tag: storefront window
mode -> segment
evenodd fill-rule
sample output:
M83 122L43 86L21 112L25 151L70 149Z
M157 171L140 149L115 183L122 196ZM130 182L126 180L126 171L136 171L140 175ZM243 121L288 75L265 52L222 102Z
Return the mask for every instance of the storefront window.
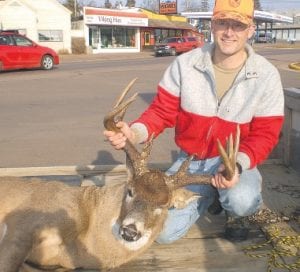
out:
M98 39L98 44L99 42L101 48L130 48L132 47L136 48L136 29L132 28L118 27L116 26L110 27L103 26L96 29L98 33L95 33L95 31L89 32L91 33L93 37L92 39L93 45L91 46L95 47L96 42Z
M174 37L174 36L178 37L183 35L183 31L178 29L177 30L171 29L155 29L155 40L156 42L160 42L164 39L168 37Z
M100 41L100 35L99 37L100 31L99 27L95 26L93 26L89 28L89 43L90 43L89 45L93 47L91 48L97 49L99 45Z
M102 27L100 30L101 35L101 39L100 44L101 44L101 48L111 48L113 43L112 36L112 28L110 27L106 28L108 27Z
M168 29L162 29L162 37L163 39L170 36L168 34Z
M175 31L176 30L169 30L169 35L168 33L169 37L173 37L176 36Z
M161 29L156 29L154 30L155 32L155 42L161 42L163 39L162 33Z
M132 47L136 47L135 31L135 29L133 29L127 28L126 31L127 31L126 36L130 39L127 39L127 46Z
M183 35L182 32L184 31L180 30L176 30L176 32L175 36L182 36Z
M38 30L39 42L62 42L63 40L63 34L62 30Z

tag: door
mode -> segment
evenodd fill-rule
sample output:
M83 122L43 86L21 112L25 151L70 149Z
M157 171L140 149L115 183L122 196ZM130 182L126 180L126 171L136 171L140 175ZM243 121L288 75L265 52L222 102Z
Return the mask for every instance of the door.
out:
M20 52L20 60L19 67L29 67L27 68L34 67L39 67L41 62L41 56L40 51L38 46L30 40L22 36L15 35L14 38L17 47L19 52Z
M185 42L186 41L182 38L178 38L176 39L177 41L177 47L176 45L177 49L177 53L184 52L185 52L185 45L186 47Z
M144 45L146 46L148 46L152 43L150 41L151 37L151 33L147 31L145 32L144 33Z
M20 60L20 53L11 36L7 35L0 35L0 59L2 63L4 69L12 69L18 67Z

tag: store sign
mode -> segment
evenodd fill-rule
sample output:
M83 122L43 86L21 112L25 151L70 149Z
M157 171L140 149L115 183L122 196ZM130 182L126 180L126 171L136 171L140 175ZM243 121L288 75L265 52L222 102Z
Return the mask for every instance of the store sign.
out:
M177 14L177 0L160 0L159 3L159 13L162 14Z
M133 26L148 26L148 18L130 17L113 16L107 15L87 15L83 18L86 24L105 25L114 25Z

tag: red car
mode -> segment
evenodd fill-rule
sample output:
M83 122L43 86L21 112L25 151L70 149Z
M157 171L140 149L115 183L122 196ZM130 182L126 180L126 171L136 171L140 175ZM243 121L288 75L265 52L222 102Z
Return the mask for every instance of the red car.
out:
M14 32L0 32L0 71L7 70L19 69L30 68L40 68L46 70L51 70L54 66L59 64L59 57L55 51L50 48L38 45L33 41L24 36Z
M154 48L155 56L167 55L171 55L174 56L180 53L188 52L189 51L195 48L203 46L203 42L201 38L201 37L184 36L182 37L168 37L164 39L161 43L156 44Z

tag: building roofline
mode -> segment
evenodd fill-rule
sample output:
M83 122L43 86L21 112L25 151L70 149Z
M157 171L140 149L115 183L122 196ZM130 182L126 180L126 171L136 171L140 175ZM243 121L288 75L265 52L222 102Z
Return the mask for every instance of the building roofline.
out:
M291 17L273 13L263 11L255 10L254 13L254 19L267 22L280 23L293 23L293 18ZM187 18L192 19L196 19L200 18L205 19L211 19L213 12L211 11L207 12L182 12L181 15L186 17Z

